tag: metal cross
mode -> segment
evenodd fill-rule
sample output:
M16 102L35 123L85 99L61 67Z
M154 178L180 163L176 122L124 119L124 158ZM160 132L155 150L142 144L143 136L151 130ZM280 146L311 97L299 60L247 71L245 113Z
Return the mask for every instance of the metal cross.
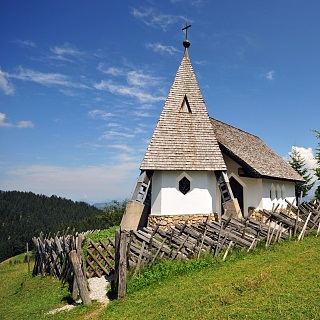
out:
M186 23L186 27L182 28L182 30L186 30L186 40L188 40L188 28L192 26L187 24L189 23Z

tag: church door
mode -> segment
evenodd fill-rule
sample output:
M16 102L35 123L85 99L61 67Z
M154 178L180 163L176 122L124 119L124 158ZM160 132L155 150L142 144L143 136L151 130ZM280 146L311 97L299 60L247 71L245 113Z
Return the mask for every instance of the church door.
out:
M237 198L243 217L246 213L244 211L244 204L243 193L243 189L242 185L234 178L232 176L229 180L230 184L234 197L235 198Z

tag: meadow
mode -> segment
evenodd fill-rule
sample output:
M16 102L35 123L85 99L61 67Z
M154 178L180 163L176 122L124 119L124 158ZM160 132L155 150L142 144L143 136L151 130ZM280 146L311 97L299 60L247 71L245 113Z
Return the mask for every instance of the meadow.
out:
M64 311L53 315L46 314L51 310L66 304L70 301L70 296L66 288L55 278L28 275L28 268L23 255L12 258L0 264L0 319L7 319L155 319L320 319L320 276L319 271L320 253L319 249L320 238L311 234L302 241L293 240L280 243L266 248L262 245L250 253L234 250L224 262L220 259L213 259L209 256L201 260L194 260L187 262L173 262L163 261L152 267L144 270L136 277L130 278L128 282L128 293L124 299L111 301L106 308L95 301L92 306L79 306L68 312Z

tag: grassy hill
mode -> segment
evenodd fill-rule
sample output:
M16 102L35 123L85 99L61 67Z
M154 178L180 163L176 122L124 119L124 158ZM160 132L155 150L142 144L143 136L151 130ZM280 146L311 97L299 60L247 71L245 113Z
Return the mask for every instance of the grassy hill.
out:
M45 315L48 311L65 304L69 296L67 290L61 286L57 280L50 278L32 277L27 274L27 265L5 261L0 266L0 319L7 319L128 319L320 319L320 276L319 272L320 250L320 237L310 236L301 241L289 241L266 248L260 248L249 254L233 252L225 262L218 261L208 264L199 269L196 262L191 262L181 269L175 267L175 262L163 264L161 277L157 274L161 268L159 267L148 271L145 275L154 279L153 284L136 291L132 289L125 299L112 301L106 308L102 308L97 302L90 307L80 306L66 313L62 312L55 315ZM134 287L132 283L138 280L131 280L130 288Z

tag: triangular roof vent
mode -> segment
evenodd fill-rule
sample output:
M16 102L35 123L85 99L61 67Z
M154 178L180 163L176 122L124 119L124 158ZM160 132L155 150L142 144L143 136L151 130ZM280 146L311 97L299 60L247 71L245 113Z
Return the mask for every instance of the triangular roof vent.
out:
M180 110L180 112L191 113L192 113L188 100L186 95L185 94Z

